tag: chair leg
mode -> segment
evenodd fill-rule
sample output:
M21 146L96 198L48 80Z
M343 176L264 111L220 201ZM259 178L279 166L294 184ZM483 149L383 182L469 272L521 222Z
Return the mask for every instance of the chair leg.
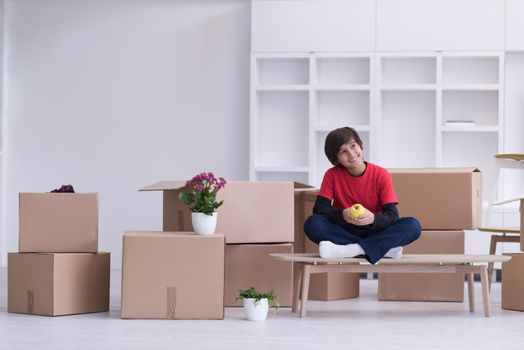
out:
M489 254L493 255L495 254L499 236L497 235L492 235L491 238ZM487 271L488 277L488 286L490 290L491 286L493 271L494 264L495 263L492 262L488 263Z

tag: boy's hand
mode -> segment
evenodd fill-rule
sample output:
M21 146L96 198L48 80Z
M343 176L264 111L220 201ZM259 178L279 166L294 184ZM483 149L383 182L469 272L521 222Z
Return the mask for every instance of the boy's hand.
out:
M361 216L357 218L353 218L350 213L350 208L347 208L343 210L343 217L345 221L351 224L359 226L363 226L371 224L374 222L374 214L369 210L365 209L365 213Z

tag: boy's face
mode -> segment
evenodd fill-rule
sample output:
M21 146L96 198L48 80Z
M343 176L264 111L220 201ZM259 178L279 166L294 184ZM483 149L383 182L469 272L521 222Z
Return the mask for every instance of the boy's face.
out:
M347 143L342 145L339 150L337 156L338 163L347 169L350 173L358 175L361 170L363 172L365 168L363 157L363 151L361 147L356 143L354 139L350 139Z

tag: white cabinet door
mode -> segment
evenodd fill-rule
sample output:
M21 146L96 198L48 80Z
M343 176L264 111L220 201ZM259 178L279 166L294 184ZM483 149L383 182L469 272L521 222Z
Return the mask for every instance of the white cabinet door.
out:
M377 0L377 51L413 51L436 50L504 50L504 32L505 4L504 0Z
M524 51L524 0L506 0L506 51Z
M375 51L375 2L368 0L265 0L261 1L256 0L252 1L252 52L318 52L341 51Z

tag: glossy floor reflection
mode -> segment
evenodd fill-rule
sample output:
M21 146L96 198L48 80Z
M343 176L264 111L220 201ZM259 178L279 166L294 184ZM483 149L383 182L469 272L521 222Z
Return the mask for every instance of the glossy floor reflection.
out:
M6 268L0 270L0 349L198 349L350 349L355 348L378 349L503 349L523 349L524 312L502 310L500 306L500 283L494 283L492 291L492 318L483 318L479 283L475 281L476 295L476 313L469 313L467 300L463 303L431 302L377 302L377 280L361 280L361 296L357 299L326 302L309 301L307 318L301 319L288 308L283 308L263 322L245 321L242 308L226 308L225 320L122 320L119 313L120 301L120 271L113 269L111 280L111 309L109 313L90 314L58 317L47 317L11 314L6 312L7 295Z

